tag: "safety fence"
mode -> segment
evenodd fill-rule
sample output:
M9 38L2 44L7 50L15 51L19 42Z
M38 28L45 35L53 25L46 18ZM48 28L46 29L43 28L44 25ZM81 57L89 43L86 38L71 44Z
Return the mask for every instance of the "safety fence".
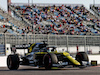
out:
M0 34L0 44L5 44L3 45L7 44L16 45L20 45L32 43L36 43L40 42L45 41L47 42L49 46L65 47L66 47L67 51L69 48L70 47L76 46L80 46L84 47L84 51L88 45L89 46L100 47L100 36L87 36L73 35L53 35L39 34L25 35L19 35L5 34ZM100 51L100 48L99 49Z

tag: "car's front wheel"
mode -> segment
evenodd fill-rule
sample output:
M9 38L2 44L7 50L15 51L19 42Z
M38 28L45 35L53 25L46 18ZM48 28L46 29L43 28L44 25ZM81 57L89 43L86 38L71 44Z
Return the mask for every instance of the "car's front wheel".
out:
M80 68L84 68L86 64L87 66L89 61L89 60L88 56L86 52L78 52L76 55L76 59L79 63L80 62L81 65ZM84 63L85 63L85 64L84 65Z
M46 69L51 69L52 65L52 64L56 64L58 61L57 56L56 55L52 53L47 53L49 54L44 55L43 60L45 68Z

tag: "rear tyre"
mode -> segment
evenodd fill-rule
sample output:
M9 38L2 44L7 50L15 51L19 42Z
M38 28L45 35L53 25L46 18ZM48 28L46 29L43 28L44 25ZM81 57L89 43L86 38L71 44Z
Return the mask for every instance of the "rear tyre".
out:
M56 55L52 53L47 53L49 54L44 55L43 60L45 68L46 69L51 69L52 65L52 64L56 64L58 61L57 56Z
M85 65L82 63L82 61L89 62L89 59L87 54L85 53L87 52L78 52L76 55L76 59L79 63L80 62L81 65L80 68L82 67L83 69Z
M19 58L17 54L13 55L9 55L7 58L7 67L11 70L17 70L19 67Z

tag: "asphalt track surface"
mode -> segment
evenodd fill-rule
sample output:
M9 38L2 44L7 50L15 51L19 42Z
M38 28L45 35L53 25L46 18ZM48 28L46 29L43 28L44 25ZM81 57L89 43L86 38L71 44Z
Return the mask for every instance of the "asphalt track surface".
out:
M69 67L61 69L45 70L44 68L39 68L31 67L27 66L29 67L25 66L24 67L22 66L17 70L9 70L9 69L5 67L6 68L0 68L0 75L100 75L100 67L96 66L98 67L88 67L84 69L74 68L67 68Z

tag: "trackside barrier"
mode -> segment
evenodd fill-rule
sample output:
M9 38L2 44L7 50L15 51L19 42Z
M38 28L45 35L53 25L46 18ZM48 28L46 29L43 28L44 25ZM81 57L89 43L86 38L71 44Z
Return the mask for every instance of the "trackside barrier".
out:
M0 61L1 59L0 63L0 67L7 67L6 60L7 60L7 56L0 56Z
M20 45L32 43L30 44L35 43L36 43L40 42L45 41L47 42L49 46L55 46L59 48L65 47L66 50L70 52L70 51L74 49L75 49L76 51L76 46L78 46L79 51L82 50L84 50L86 52L92 51L89 53L92 53L93 55L94 51L97 51L97 53L100 53L100 36L87 36L73 35L52 35L48 34L50 35L42 34L37 34L27 35L29 34L25 35L19 35L15 34L17 35L9 34L5 34L1 33L0 36L0 44L5 44L3 45L8 44L12 45L10 46L15 45ZM75 48L71 49L71 47L75 47Z

